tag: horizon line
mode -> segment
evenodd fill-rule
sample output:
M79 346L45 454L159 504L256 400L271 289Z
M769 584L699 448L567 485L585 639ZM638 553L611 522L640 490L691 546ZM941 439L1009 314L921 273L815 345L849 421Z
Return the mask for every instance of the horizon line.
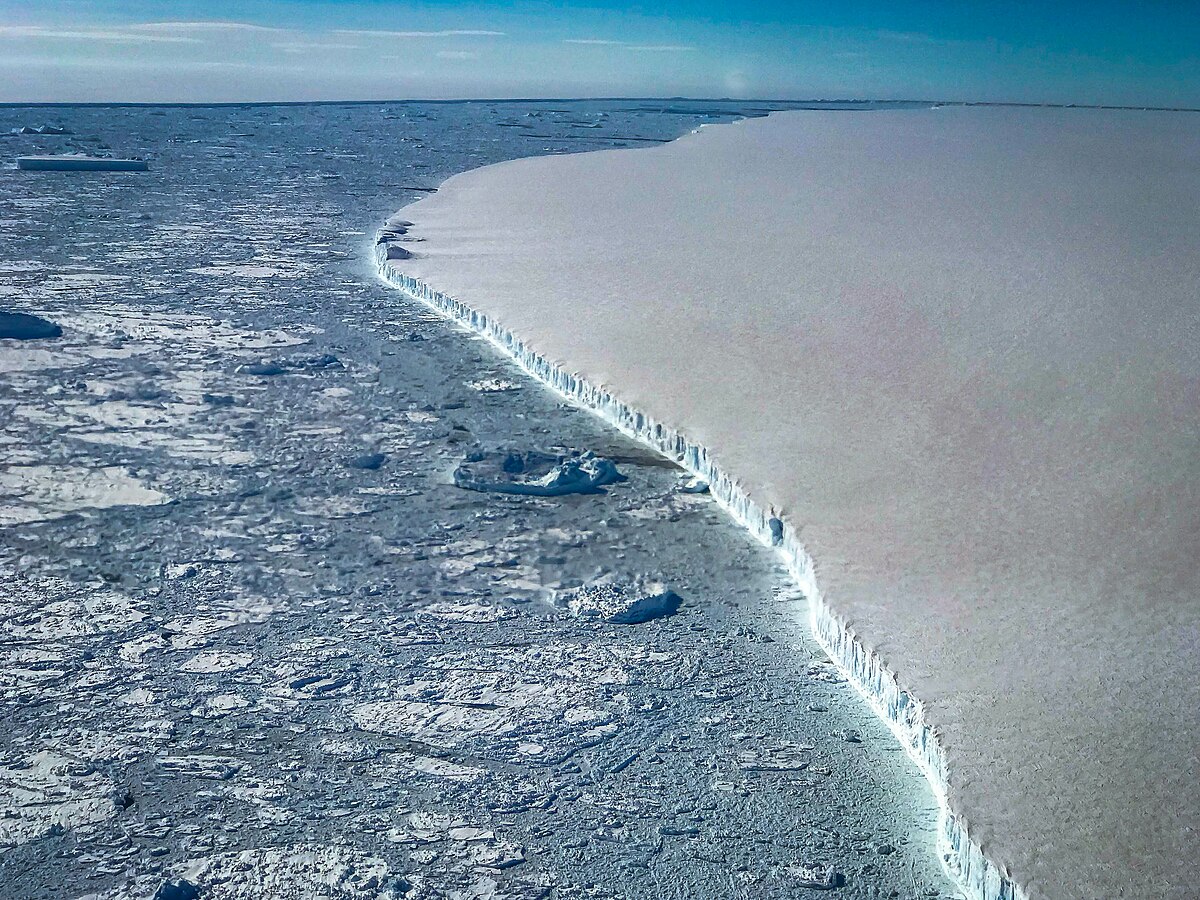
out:
M319 100L204 101L0 101L0 109L31 108L220 108L416 104L517 103L559 103L653 101L764 104L922 104L963 107L973 106L1170 112L1200 112L1200 107L1037 101L990 101L913 98L752 98L632 95L626 96L414 98L400 99L395 98Z

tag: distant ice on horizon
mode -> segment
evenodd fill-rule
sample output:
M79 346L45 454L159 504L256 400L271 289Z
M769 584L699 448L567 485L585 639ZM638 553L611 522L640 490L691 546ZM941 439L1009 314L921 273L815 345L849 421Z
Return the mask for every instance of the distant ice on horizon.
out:
M391 265L495 318L539 352L707 446L759 503L782 511L815 559L825 599L924 703L948 753L950 803L991 858L1007 867L1032 898L1179 898L1195 890L1200 846L1200 312L1200 120L1188 114L1075 110L945 109L925 111L797 112L709 128L661 148L522 160L455 176L437 194L404 209L421 257Z

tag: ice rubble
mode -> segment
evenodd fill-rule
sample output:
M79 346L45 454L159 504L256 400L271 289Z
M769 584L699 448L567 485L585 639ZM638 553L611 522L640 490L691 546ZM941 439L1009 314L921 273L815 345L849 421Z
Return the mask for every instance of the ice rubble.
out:
M453 476L455 485L469 490L549 497L583 493L600 493L604 486L625 480L613 462L588 452L567 454L550 454L534 451L505 450L490 452L477 449L470 452L462 464L456 468Z
M72 133L69 129L61 126L45 125L37 126L22 126L10 129L9 135L30 135L55 136L68 135Z
M681 598L662 583L642 578L626 583L610 580L590 583L557 596L555 600L580 618L600 619L613 624L638 624L674 614L681 604Z

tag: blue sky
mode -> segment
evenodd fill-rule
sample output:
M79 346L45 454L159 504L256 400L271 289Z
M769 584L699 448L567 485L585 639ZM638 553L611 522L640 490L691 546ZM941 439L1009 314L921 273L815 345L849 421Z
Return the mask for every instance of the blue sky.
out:
M668 96L788 98L848 97L997 100L1200 106L1200 0L1192 2L930 2L865 2L719 3L712 0L676 0L632 6L606 2L396 2L389 0L248 0L233 3L185 0L0 0L0 101L186 101L568 96Z

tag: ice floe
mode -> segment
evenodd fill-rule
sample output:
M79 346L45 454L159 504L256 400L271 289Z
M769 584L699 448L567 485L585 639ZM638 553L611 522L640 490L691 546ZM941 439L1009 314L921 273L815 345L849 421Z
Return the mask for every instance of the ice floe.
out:
M0 525L43 521L87 510L107 509L124 506L160 505L171 501L167 495L145 484L122 467L112 466L94 469L29 465L15 465L0 469Z

